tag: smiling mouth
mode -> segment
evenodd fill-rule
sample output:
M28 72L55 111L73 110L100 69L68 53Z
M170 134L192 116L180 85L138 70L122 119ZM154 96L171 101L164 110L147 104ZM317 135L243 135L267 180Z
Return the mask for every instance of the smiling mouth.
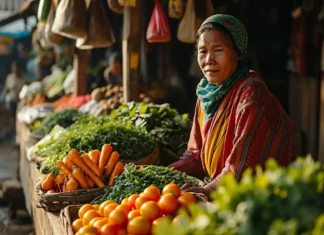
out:
M212 73L217 72L219 72L219 70L205 70L205 73L212 72Z

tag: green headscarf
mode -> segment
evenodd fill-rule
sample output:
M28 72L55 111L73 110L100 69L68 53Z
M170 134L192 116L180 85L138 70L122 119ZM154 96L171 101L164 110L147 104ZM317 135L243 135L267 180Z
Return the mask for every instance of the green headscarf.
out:
M247 68L245 58L247 51L247 45L248 37L246 29L244 25L236 18L234 16L222 14L217 14L208 18L202 23L201 27L208 23L216 23L221 25L227 29L231 35L234 41L236 48L240 53L240 59L239 57L238 67L234 73L227 79L223 82L217 85L209 83L206 77L202 78L197 88L197 97L201 100L203 109L205 114L204 117L204 121L205 121L213 117L224 98L228 92L233 86L235 82L246 74Z

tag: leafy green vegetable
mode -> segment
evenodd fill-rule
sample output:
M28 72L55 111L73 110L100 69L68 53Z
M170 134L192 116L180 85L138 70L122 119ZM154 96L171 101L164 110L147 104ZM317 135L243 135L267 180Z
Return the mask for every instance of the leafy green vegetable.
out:
M152 165L144 167L143 166L137 169L135 164L129 164L125 166L123 174L115 177L115 185L111 187L107 187L106 190L107 193L97 202L100 203L106 200L113 200L119 203L125 198L135 193L139 193L143 192L146 187L153 185L157 187L162 190L164 186L170 183L176 183L181 186L186 183L190 183L196 186L198 183L196 179L188 177L185 173L166 167Z
M65 109L65 110L57 112L52 113L42 120L40 124L35 127L34 128L32 132L32 133L40 136L44 136L48 134L55 127L53 126L59 125L64 128L69 127L72 123L73 125L74 120L77 115L83 115L79 113L77 109Z
M158 105L152 104L136 103L132 102L121 106L117 109L112 111L110 115L111 117L123 122L128 121L132 122L137 129L141 129L148 132L148 134L159 141L161 145L171 150L179 156L183 153L186 149L190 134L190 131L192 124L187 114L182 115L178 113L176 109L171 109L168 104Z
M194 206L190 209L191 218L187 226L179 227L173 224L165 225L157 229L153 234L162 235L164 231L170 231L168 235L204 235L202 234L232 235L236 234L241 235L259 235L268 234L272 235L287 234L324 234L324 168L322 164L313 161L310 157L298 159L287 168L279 167L273 159L268 160L265 171L258 167L254 176L251 169L247 170L244 174L241 181L238 183L233 175L227 175L220 182L212 197L214 201L205 207L198 204Z
M46 165L52 166L55 165L56 161L64 158L71 149L76 149L80 152L87 152L91 150L97 149L101 150L102 146L107 143L112 143L114 150L120 152L121 159L126 160L137 160L148 155L153 151L154 145L152 138L139 130L134 129L131 124L123 123L123 124L116 122L105 116L99 117L93 117L89 115L85 115L83 116L78 116L74 124L67 128L67 132L62 134L55 139L52 139L38 146L37 155L41 158L47 158Z

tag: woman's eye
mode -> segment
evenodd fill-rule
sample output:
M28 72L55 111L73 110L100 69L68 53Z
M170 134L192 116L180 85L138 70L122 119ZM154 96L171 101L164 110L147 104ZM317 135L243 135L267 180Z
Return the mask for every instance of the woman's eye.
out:
M215 52L221 52L223 50L221 49L215 49Z
M206 50L200 50L199 53L202 54L206 53Z

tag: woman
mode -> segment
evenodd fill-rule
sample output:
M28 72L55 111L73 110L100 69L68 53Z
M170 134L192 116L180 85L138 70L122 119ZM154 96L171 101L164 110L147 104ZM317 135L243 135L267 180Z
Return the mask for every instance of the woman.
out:
M197 55L198 63L204 75L197 88L198 100L196 106L193 126L187 150L181 160L170 165L179 170L184 171L191 175L199 176L204 171L213 180L204 187L194 187L186 184L182 191L200 192L207 195L217 187L217 183L225 174L230 173L234 174L236 178L240 179L242 173L246 168L255 166L259 164L264 165L267 158L274 157L281 165L287 165L290 161L292 126L292 122L276 98L270 92L260 77L254 72L247 69L245 58L247 51L247 32L243 24L233 16L218 14L207 18L200 27L197 34Z
M104 72L104 77L106 81L108 84L117 85L122 85L123 81L122 76L122 58L120 53L116 52L112 54L109 59L109 65Z

